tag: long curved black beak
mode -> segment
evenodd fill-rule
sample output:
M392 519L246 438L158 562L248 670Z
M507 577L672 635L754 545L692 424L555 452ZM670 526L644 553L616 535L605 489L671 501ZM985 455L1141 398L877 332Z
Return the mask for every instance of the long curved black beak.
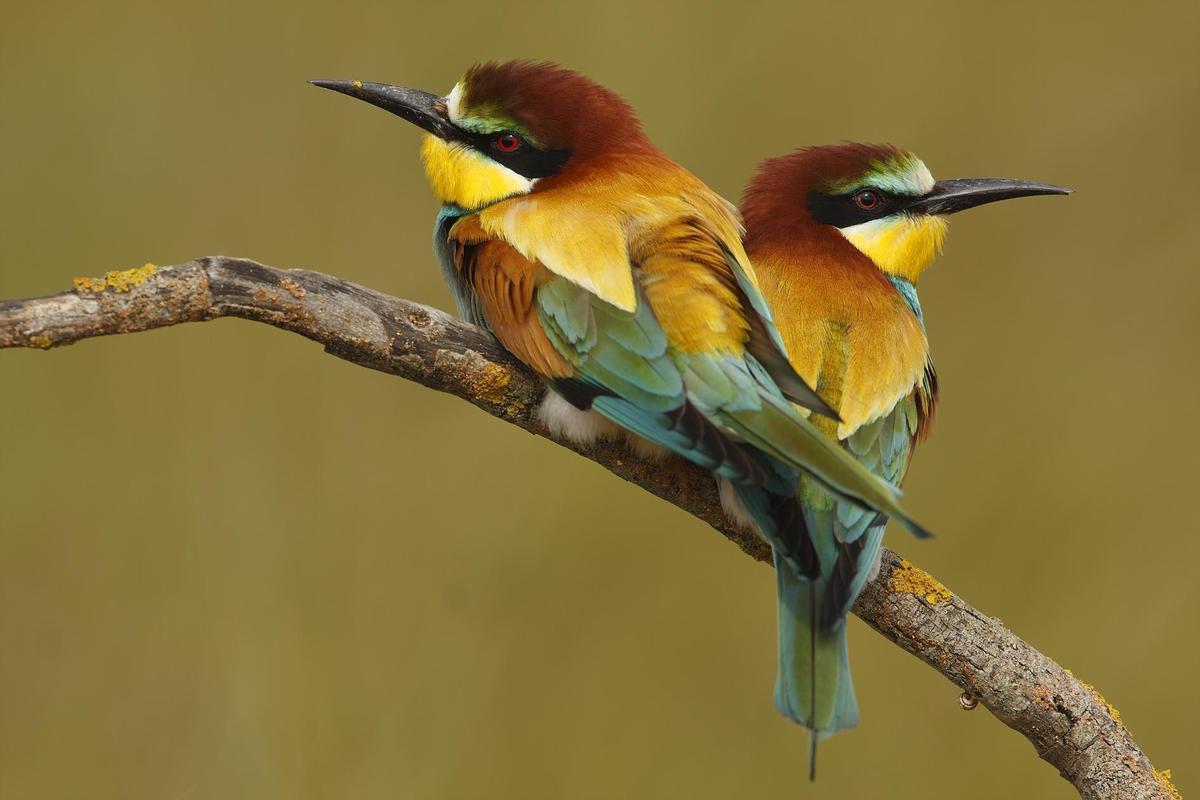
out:
M436 95L419 90L386 84L357 81L333 80L311 80L311 84L318 87L333 90L364 101L394 114L443 139L455 139L459 134L458 129L449 121L443 99Z
M950 214L980 205L1013 198L1037 195L1062 195L1071 194L1073 190L1053 185L1017 180L981 178L938 180L931 192L909 204L906 211L934 215Z

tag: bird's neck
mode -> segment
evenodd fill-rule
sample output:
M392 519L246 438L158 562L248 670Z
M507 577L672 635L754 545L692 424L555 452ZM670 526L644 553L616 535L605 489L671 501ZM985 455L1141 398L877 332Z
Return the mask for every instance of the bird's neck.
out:
M896 289L904 300L924 330L925 325L923 313L918 294L917 289L914 283L907 279L899 276L887 275L888 279Z
M831 266L836 267L834 271L863 279L878 278L882 283L883 275L871 260L834 228L820 224L805 215L791 214L757 215L750 209L742 208L747 232L744 240L746 250L759 272L766 270L782 270L792 273L792 279L800 279L806 268L813 265L823 265L823 273L828 273Z

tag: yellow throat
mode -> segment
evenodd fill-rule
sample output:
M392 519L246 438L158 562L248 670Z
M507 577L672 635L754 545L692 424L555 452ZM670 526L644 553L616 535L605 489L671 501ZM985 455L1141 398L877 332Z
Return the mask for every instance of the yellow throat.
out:
M508 197L527 193L532 189L534 182L464 145L446 141L431 134L426 136L422 145L421 156L427 178L434 193L442 203L451 203L468 210L481 208Z
M879 269L886 273L915 283L925 269L941 251L947 228L947 221L941 216L899 214L840 229L842 234L858 249L872 260Z

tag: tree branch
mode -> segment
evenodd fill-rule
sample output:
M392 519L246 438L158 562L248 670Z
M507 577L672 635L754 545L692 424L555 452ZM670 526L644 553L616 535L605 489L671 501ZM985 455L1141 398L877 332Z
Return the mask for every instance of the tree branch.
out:
M585 448L555 437L536 419L535 410L544 390L539 380L512 358L491 335L433 308L388 296L318 272L275 269L247 260L211 256L180 265L108 273L104 278L75 278L75 290L32 300L0 302L0 348L24 347L49 348L96 336L133 332L224 317L240 317L292 331L323 345L326 351L355 364L394 374L464 399L499 418L565 446L706 522L756 560L769 561L767 547L754 536L732 526L722 514L712 478L704 471L675 458L664 464L645 462L616 441ZM880 575L861 595L853 612L895 644L929 664L964 690L964 708L976 698L1004 723L1020 733L1086 798L1178 798L1165 773L1156 771L1102 695L991 618L979 612L926 573L886 550Z

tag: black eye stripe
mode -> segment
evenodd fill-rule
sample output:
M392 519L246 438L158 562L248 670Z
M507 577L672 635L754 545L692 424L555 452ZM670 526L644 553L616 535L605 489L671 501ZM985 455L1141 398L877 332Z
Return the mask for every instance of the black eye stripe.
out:
M861 187L850 192L832 195L816 191L808 193L807 202L810 213L817 222L843 228L859 224L900 212L918 198L892 195L873 187ZM876 204L868 209L861 208L855 198L860 194L868 191L873 193L877 199Z
M487 133L477 133L462 131L460 135L461 141L499 163L531 180L550 176L559 171L570 157L570 150L543 150L535 147L517 133L521 145L510 151L503 151L497 144L497 135L514 132L502 131Z

